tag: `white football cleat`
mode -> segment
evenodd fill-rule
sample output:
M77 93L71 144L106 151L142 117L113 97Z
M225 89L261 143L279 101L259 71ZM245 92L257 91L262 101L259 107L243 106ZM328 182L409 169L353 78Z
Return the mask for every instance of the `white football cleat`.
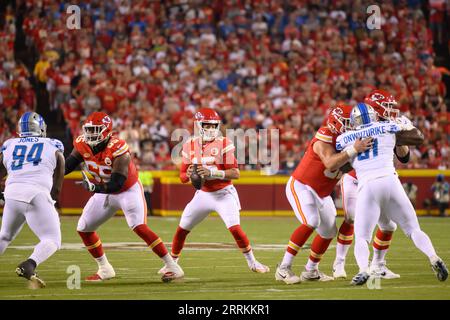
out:
M160 269L159 270L157 273L157 274L162 275L166 273L167 271L166 265L165 265Z
M111 264L107 264L99 268L99 269L96 274L89 276L85 279L85 281L92 282L97 282L111 279L115 277L115 272Z
M275 279L278 281L283 281L287 284L293 284L300 283L301 281L300 277L296 276L294 272L292 271L290 267L277 265L277 267L275 275Z
M174 280L182 278L184 276L184 272L180 266L178 264L174 263L174 264L165 266L165 272L162 276L161 280L164 282L170 282Z
M371 265L369 270L369 274L375 277L378 277L382 279L393 279L400 278L400 275L393 272L389 269L387 267L385 261L381 263L376 265Z
M165 264L157 273L157 274L162 275L166 273L168 271L166 270L167 266ZM179 258L174 258L173 260L177 265L178 261Z
M347 277L347 275L345 269L345 263L343 262L338 262L333 264L333 275L334 279L346 279Z
M308 270L304 269L306 270L302 272L300 277L301 281L319 281L324 282L329 281L333 281L334 279L333 277L326 275L317 269L312 270Z
M265 273L270 272L270 268L268 266L264 265L257 261L255 261L249 266L251 271L258 273Z

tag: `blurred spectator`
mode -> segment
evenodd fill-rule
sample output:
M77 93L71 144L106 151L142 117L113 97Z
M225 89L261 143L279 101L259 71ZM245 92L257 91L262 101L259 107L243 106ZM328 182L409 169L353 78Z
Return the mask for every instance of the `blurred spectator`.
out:
M414 207L416 207L416 203L418 187L410 181L403 183L403 187L409 199Z
M150 172L148 168L140 166L139 169L139 178L141 182L143 187L145 200L147 205L147 213L151 215L155 215L153 213L151 201L151 194L153 191L153 186L154 182L152 173Z
M433 193L431 201L427 199L424 204L428 211L428 215L431 206L437 207L439 211L439 215L443 217L447 216L446 211L448 207L450 199L450 195L449 193L450 187L449 183L445 181L444 175L440 174L436 177L436 181L433 184L431 188L432 193Z
M388 90L397 97L401 110L425 135L426 143L418 148L412 148L411 162L401 168L450 168L449 146L450 118L443 77L450 73L447 69L435 65L436 58L432 43L444 41L445 29L446 1L429 0L430 17L424 15L418 1L383 1L381 30L369 31L365 26L365 10L371 1L329 0L211 1L97 1L83 5L82 29L75 32L64 27L65 11L69 4L47 1L26 1L27 11L22 25L26 38L27 52L37 52L33 73L40 87L49 92L51 109L61 109L65 117L67 131L74 135L75 123L91 112L101 110L108 112L116 124L118 132L131 124L124 132L138 158L154 168L174 168L165 162L173 145L169 138L176 127L192 130L192 115L197 108L207 106L215 108L225 120L223 128L279 128L281 132L280 162L283 170L290 170L303 154L309 140L321 124L329 107L339 102L356 103L375 87ZM16 123L22 112L35 108L32 97L22 92L28 85L18 85L29 76L14 56L15 26L14 10L8 7L8 22L0 31L0 134L2 140L13 134ZM78 103L76 112L66 112L72 98ZM143 148L148 148L153 155L147 155Z

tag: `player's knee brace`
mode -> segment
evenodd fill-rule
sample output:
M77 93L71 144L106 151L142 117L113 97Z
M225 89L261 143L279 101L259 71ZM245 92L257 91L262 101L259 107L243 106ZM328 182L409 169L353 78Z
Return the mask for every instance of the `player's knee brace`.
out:
M317 228L317 232L322 238L329 239L336 237L337 233L337 228L335 224L331 225L321 225Z
M397 224L395 222L391 221L390 221L387 223L379 224L379 227L382 232L395 232L397 228Z
M77 225L77 232L88 232L88 230L86 230L87 226L86 221L82 218L80 218Z

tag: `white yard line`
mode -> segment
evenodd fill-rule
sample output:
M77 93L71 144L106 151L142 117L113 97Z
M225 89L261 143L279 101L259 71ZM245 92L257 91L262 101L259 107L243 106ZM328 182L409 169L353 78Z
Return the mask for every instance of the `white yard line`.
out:
M186 247L182 250L193 251L233 251L238 250L237 246L233 243L195 242L186 243ZM141 250L148 250L148 246L142 242L112 242L108 243L103 243L103 247L106 249ZM287 245L285 244L259 244L251 246L256 250L276 250L285 249ZM85 250L85 247L80 243L63 243L60 250ZM30 250L34 249L35 245L16 245L8 247L9 249L24 250ZM170 248L172 244L166 243L165 245Z

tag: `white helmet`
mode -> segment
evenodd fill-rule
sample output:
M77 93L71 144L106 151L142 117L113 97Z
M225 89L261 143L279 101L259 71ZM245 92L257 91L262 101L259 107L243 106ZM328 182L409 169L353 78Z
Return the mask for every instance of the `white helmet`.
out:
M371 106L364 103L357 103L357 105L353 107L350 118L350 123L353 128L357 128L364 125L367 125L378 120L377 114L376 112Z
M42 116L35 112L26 112L20 117L18 124L18 133L19 137L28 137L33 136L46 137L46 131L47 127L44 120Z

